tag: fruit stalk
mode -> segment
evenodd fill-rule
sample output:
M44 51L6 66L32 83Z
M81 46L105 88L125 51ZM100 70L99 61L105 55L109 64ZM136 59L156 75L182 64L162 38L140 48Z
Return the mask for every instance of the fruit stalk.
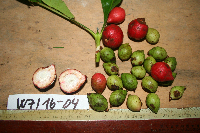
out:
M100 58L100 43L102 36L102 31L100 34L97 30L97 32L94 36L96 49L95 54L95 58L96 66L100 65L99 64Z

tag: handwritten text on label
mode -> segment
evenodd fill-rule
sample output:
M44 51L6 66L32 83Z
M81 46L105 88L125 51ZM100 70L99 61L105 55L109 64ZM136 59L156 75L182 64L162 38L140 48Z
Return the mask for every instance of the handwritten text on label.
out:
M8 99L8 102L7 109L25 109L36 110L43 109L47 110L60 109L89 109L89 105L87 97L87 95L66 95L48 94L18 94L14 95L10 95Z

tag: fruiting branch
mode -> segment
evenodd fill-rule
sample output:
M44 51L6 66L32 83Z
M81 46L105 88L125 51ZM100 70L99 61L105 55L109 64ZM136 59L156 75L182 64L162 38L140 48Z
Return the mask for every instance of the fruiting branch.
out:
M74 19L74 15L73 15L65 4L62 0L53 1L43 0L27 0L30 2L38 4L38 5L47 9L64 18L68 20L74 24L75 24L89 33L90 33L95 40L96 51L95 52L95 61L97 65L98 66L100 59L100 43L102 36L102 34L107 23L106 20L107 22L108 15L111 10L121 2L121 0L115 0L117 1L109 0L101 0L103 10L104 14L104 23L103 25L100 34L97 30L97 33L95 33L87 27L84 25L78 22Z

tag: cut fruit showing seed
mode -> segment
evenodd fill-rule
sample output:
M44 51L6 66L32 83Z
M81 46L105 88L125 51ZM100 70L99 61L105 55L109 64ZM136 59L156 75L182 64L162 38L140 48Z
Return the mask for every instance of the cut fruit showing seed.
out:
M44 89L50 86L55 81L56 77L56 72L55 65L52 64L52 65L45 67L41 67L39 68L34 72L32 80L34 85L40 89Z
M67 70L61 73L58 80L59 80L59 82L61 90L62 90L66 93L71 93L75 92L83 85L87 78L87 76L82 74L81 72L75 69L67 69Z

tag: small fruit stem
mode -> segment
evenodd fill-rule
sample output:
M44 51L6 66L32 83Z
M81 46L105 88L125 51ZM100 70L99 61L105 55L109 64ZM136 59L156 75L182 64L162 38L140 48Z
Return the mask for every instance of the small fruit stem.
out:
M99 66L100 58L100 43L102 35L102 33L98 33L98 30L97 32L94 38L95 38L95 44L96 48L95 57L96 66Z

